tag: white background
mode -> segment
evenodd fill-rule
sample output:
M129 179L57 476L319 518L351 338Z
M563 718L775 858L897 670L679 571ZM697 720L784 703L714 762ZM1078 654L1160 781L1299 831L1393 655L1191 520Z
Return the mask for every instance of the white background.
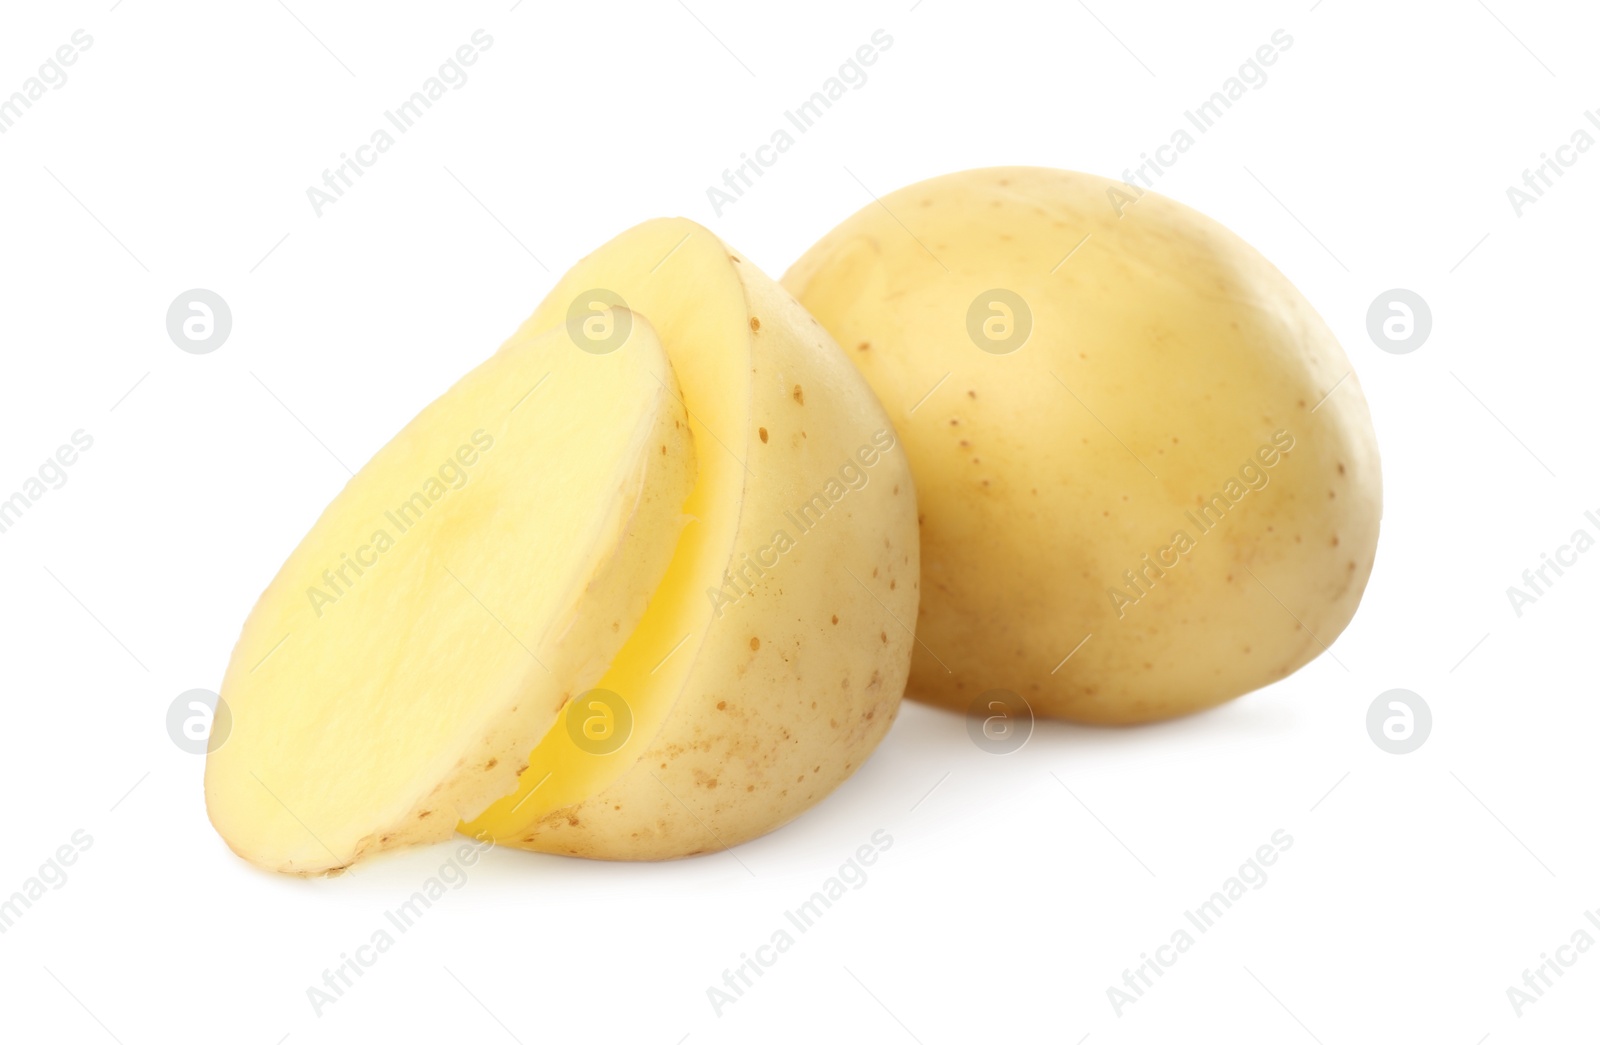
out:
M94 45L0 140L0 496L10 496L79 428L95 445L0 542L0 783L10 797L0 859L0 897L20 887L80 828L94 840L67 877L0 937L0 1034L10 1040L297 1043L463 1036L475 1041L872 1042L1570 1042L1596 1026L1600 947L1518 1016L1506 993L1600 909L1594 770L1600 725L1593 661L1600 551L1587 554L1518 618L1505 591L1599 511L1594 413L1598 149L1518 217L1505 191L1600 109L1599 17L1579 2L1337 0L1216 4L911 0L766 5L710 0L599 3L221 4L100 1L6 6L0 26L0 96L9 95L80 28ZM961 718L909 704L880 750L840 791L787 829L733 851L665 865L610 865L496 850L319 1017L305 993L451 854L446 846L376 860L330 882L273 878L232 857L205 820L199 759L172 744L164 715L179 692L216 687L245 612L323 505L405 420L499 344L572 261L638 220L677 213L702 221L775 277L813 240L879 193L953 169L1022 162L1122 176L1280 28L1294 46L1158 186L1249 239L1289 275L1341 336L1370 399L1383 454L1386 511L1375 573L1357 619L1327 655L1277 685L1183 722L1115 732L1043 723L1021 752L1000 758L975 748ZM482 60L339 202L316 217L305 192L480 27L494 38ZM894 39L869 75L720 217L705 194L879 28ZM868 877L720 1016L706 993L879 828L894 840ZM1120 1016L1106 994L1280 828L1295 840L1268 877ZM181 353L165 332L167 305L193 286L220 292L234 314L230 340L210 356ZM1368 704L1393 686L1416 690L1433 708L1434 733L1415 754L1383 753L1365 731ZM1368 305L1391 287L1414 289L1432 306L1432 336L1409 356L1381 352L1365 332Z

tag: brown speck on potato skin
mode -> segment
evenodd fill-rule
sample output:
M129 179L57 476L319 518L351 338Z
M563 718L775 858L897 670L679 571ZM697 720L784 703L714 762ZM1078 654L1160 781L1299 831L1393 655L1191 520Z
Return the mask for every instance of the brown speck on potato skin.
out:
M751 316L749 321L752 332L759 331L761 326L759 318L754 316Z
M762 443L767 443L769 437L767 429L763 427L757 428L759 437Z
M758 637L752 637L749 644L752 651L760 650L760 641Z
M718 701L715 707L719 710L726 710L726 700L723 701Z
M431 815L432 810L423 810L418 815L418 819L424 819Z
M869 342L863 341L857 347L859 351L869 351L871 346Z
M831 616L832 624L837 625L839 621L839 618L836 614Z
M882 644L887 644L887 635L885 631L880 631L880 640Z
M491 758L485 765L485 770L492 770L498 763L498 758Z
M804 404L804 394L802 386L796 384L793 389L792 395L796 403L803 406Z

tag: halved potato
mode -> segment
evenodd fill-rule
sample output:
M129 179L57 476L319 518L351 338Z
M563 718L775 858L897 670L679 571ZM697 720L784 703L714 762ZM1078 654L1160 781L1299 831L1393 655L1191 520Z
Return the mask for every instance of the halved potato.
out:
M247 620L220 692L232 715L232 733L208 758L205 782L208 810L217 829L237 854L268 869L307 874L336 871L369 852L442 837L515 785L515 774L565 702L594 683L633 629L672 558L695 473L694 446L670 365L653 331L639 316L606 315L630 327L628 340L612 351L595 354L560 327L537 336L523 332L418 415L349 482L284 565Z
M879 403L829 335L784 290L702 227L681 218L640 224L579 263L550 294L523 329L576 324L607 303L619 303L654 322L679 378L700 458L699 478L687 509L694 519L649 610L599 685L600 698L576 702L534 752L517 790L462 829L470 834L537 850L613 859L660 859L725 848L779 827L830 792L864 761L893 721L908 673L917 603L919 555L914 491L906 458Z

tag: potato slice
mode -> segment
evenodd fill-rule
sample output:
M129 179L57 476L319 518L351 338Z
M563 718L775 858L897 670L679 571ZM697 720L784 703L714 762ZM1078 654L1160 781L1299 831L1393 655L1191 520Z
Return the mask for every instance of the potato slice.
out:
M582 328L527 328L418 415L349 482L284 565L247 620L221 689L232 718L231 734L207 759L205 786L211 820L235 853L267 869L306 874L337 872L365 853L440 838L515 786L517 773L565 703L591 687L632 633L675 552L696 470L695 447L669 362L647 320L625 312L601 309L587 322L627 333L623 344L596 344Z
M604 302L622 302L654 323L680 380L699 455L699 478L687 509L694 519L650 608L598 686L606 698L576 702L534 751L517 790L461 829L466 833L536 850L611 859L661 859L723 849L776 828L826 796L868 757L895 717L909 668L919 563L915 496L905 455L881 406L830 336L779 286L703 228L682 218L647 222L614 239L569 272L524 327L531 331L574 322Z

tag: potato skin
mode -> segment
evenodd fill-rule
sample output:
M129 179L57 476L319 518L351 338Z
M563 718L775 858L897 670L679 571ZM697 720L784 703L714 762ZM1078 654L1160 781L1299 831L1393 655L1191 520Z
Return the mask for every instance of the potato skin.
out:
M1368 408L1342 348L1303 296L1261 255L1218 223L1172 200L1091 175L1017 166L956 173L900 189L845 220L797 261L782 282L833 334L882 400L905 444L919 489L924 587L908 695L965 712L990 689L1012 690L1039 714L1090 723L1132 724L1195 712L1283 678L1321 653L1351 621L1373 565L1381 511L1380 463Z
M890 728L905 689L918 602L919 551L915 489L903 447L881 407L828 334L783 288L731 251L725 256L744 293L745 313L731 318L749 333L747 365L752 394L746 431L720 433L748 464L730 569L745 594L724 606L703 637L684 688L662 727L639 758L620 778L580 801L553 811L509 844L545 852L609 860L660 860L720 851L778 828L823 799L860 767ZM834 481L845 490L818 520L799 518L800 508ZM659 256L686 232L715 239L687 222L661 222ZM793 539L788 550L767 552L780 529ZM764 557L769 568L760 575L746 563ZM570 295L558 286L550 298L563 304ZM708 445L701 453L730 452Z

